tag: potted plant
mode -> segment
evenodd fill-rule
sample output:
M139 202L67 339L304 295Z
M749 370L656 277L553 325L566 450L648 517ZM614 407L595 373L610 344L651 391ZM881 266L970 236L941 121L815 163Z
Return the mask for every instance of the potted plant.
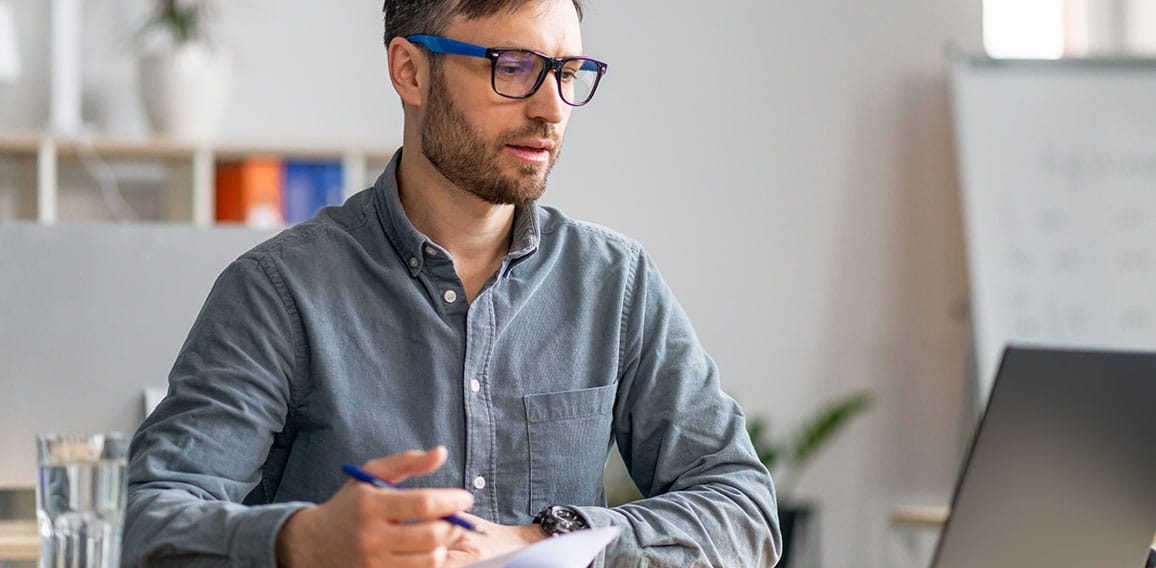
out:
M145 110L154 129L160 135L191 142L208 142L215 138L223 117L231 79L232 65L230 56L222 47L211 40L208 32L213 9L209 0L153 0L151 13L140 33L142 52L140 64L140 79Z
M783 535L784 549L778 568L790 568L795 545L804 543L807 535L812 532L809 528L815 506L792 499L794 489L806 467L813 459L853 417L863 412L871 405L872 397L867 393L857 393L836 400L823 407L801 427L793 437L784 441L770 439L767 422L762 417L749 417L747 429L759 459L773 475L779 502L780 527ZM642 495L630 478L617 451L611 453L605 476L605 487L608 505L614 506L640 499Z
M782 531L784 545L783 556L778 565L782 568L790 568L794 546L803 543L811 532L810 524L814 514L814 505L793 500L793 492L804 470L823 447L856 416L868 408L872 401L869 393L857 393L836 400L823 407L812 417L791 437L785 440L770 440L768 423L761 416L748 419L747 429L759 458L773 475L779 502L780 527Z

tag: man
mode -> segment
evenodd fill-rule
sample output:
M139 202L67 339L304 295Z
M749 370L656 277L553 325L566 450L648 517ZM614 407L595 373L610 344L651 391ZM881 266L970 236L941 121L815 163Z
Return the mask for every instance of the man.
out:
M389 0L384 7L390 78L404 105L403 147L372 188L255 248L230 265L217 281L172 370L169 394L133 439L125 547L127 565L193 564L313 566L455 566L511 551L559 532L616 524L624 529L597 562L615 566L771 566L781 551L773 488L746 435L741 410L719 389L718 373L641 246L606 229L575 221L538 204L573 106L588 103L606 66L582 55L579 0ZM615 440L645 500L606 509L601 482L604 464ZM345 480L340 467L348 461L405 489L387 490ZM474 521L486 534L470 533L441 519L453 513Z

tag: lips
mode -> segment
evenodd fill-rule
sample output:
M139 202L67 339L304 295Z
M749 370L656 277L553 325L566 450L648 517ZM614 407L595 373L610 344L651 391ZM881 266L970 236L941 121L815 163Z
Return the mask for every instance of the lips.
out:
M523 163L530 165L540 166L550 163L556 144L553 140L546 138L533 138L529 139L520 139L506 144L507 150L517 159Z
M555 146L555 142L548 139L537 139L533 140L521 140L507 144L507 145L516 149L528 151L543 151L548 152L552 151Z

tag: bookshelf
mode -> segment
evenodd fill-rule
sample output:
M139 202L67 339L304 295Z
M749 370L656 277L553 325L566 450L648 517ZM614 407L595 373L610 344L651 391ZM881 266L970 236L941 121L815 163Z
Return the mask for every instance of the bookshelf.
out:
M341 162L344 176L344 192L346 197L366 187L371 181L367 172L369 167L384 167L396 148L379 148L230 143L199 145L164 139L126 138L109 136L63 137L41 132L0 131L0 160L11 159L31 163L33 167L34 198L26 216L46 225L56 224L60 219L61 174L62 162L79 159L83 156L97 156L105 162L131 161L164 163L188 170L187 182L176 189L168 213L159 219L146 219L150 221L184 222L203 227L213 226L215 218L215 175L217 162L240 160L256 156L271 156L281 159L322 160L336 160Z

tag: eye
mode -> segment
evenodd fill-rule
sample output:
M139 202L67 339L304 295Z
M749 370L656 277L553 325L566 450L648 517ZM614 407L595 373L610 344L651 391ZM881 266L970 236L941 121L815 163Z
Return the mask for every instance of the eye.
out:
M577 60L569 60L571 61L566 61L558 71L559 79L563 82L570 82L576 79L581 71L583 70L582 62Z
M536 64L535 59L522 52L507 52L498 57L495 62L494 70L498 78L507 79L521 78L534 74Z
M524 67L517 65L507 65L499 64L497 67L497 72L500 74L512 76L524 71Z

